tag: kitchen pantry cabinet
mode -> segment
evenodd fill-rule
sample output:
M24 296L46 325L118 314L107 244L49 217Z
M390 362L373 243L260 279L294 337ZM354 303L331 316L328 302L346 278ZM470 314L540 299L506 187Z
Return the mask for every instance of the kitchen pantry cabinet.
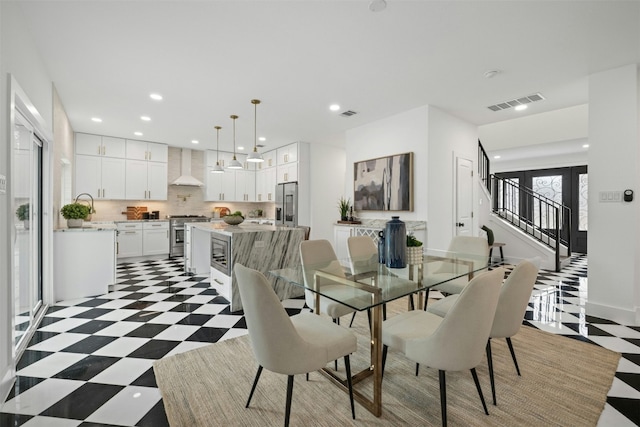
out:
M163 144L143 141L131 140L126 140L126 158L130 160L144 160L154 162L159 162L168 163L168 146Z
M125 159L98 156L80 155L76 155L75 160L75 194L87 193L91 194L94 199L125 199Z
M294 143L283 147L277 148L277 165L283 165L289 163L293 163L298 161L298 143Z
M235 170L235 201L256 201L256 174L254 170L248 169L243 170Z
M276 167L277 163L277 150L270 150L272 151L264 152L262 156L263 156L264 161L263 162L257 163L257 169L260 170L273 167Z
M143 232L142 228L143 224L140 222L117 222L117 258L123 258L141 256L143 255Z
M125 195L127 200L166 200L168 191L167 182L167 163L156 162L141 160L126 160L126 186Z
M297 161L293 163L289 163L282 165L277 165L277 182L278 184L282 183L298 181L298 167L299 165Z
M121 158L125 158L126 148L126 144L124 139L90 134L76 133L75 149L75 153L81 155L86 155Z

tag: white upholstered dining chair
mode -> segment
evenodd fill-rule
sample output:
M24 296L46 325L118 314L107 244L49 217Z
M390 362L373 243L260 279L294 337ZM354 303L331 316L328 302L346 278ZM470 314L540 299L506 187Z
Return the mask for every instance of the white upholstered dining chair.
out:
M462 264L449 262L442 262L440 266L432 272L428 272L425 277L425 281L428 286L431 283L440 283L430 288L449 294L459 294L469 282L468 275L458 277L461 271L469 268ZM455 236L451 241L448 250L449 253L457 255L461 260L465 260L465 256L473 265L474 271L479 269L488 264L489 247L487 241L484 237L462 236ZM477 270L474 274L478 274Z
M257 385L263 368L276 373L288 375L285 415L285 427L289 425L294 375L316 371L325 367L327 363L343 356L345 362L352 416L355 420L355 415L349 355L357 350L357 340L355 335L350 331L333 323L327 319L310 313L304 313L289 317L270 284L261 272L248 268L236 263L234 269L242 302L252 349L259 366L246 404L248 408Z
M442 423L443 427L447 425L445 371L453 371L470 370L485 412L488 416L488 411L475 368L481 361L491 328L498 300L501 282L504 276L504 269L500 268L479 274L470 281L444 318L429 312L418 310L405 312L383 322L382 327L383 356L382 361L383 373L389 348L401 352L410 360L439 370Z
M509 275L502 286L500 292L499 300L489 338L486 345L486 349L492 392L493 404L496 405L496 397L491 344L491 338L505 338L511 354L518 376L521 376L511 338L520 330L527 305L537 278L538 268L535 264L527 260L522 260ZM460 295L451 295L432 304L426 311L445 317Z

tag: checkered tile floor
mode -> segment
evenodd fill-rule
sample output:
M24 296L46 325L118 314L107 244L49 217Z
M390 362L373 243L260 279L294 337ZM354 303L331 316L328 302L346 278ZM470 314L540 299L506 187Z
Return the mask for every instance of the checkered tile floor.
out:
M152 369L153 360L246 334L246 326L242 315L230 312L228 302L209 287L208 277L183 275L181 259L119 265L118 282L108 294L93 298L60 302L49 309L18 365L15 387L0 410L0 426L51 427L100 426L168 426L167 420ZM603 346L622 353L622 358L600 422L601 426L627 426L640 425L640 327L630 327L585 315L587 257L577 257L561 273L541 272L525 317L526 323L544 330ZM283 302L291 316L305 310L304 299Z

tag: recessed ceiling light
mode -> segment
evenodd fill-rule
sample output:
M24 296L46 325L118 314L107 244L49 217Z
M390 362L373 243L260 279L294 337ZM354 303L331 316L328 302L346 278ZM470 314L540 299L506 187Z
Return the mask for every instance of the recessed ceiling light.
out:
M198 140L192 140L191 143L196 144L200 143L199 142Z
M148 116L141 116L140 119L144 121L149 121L152 119Z
M341 107L337 104L334 104L330 105L329 109L332 111L338 111L340 108Z
M100 123L102 122L102 119L97 117L94 117L90 119L92 120L92 121Z
M134 135L139 136L143 136L143 133L141 132L134 132Z
M386 8L387 4L385 0L372 0L369 4L369 10L373 12L378 12L383 10Z
M585 144L581 147L586 148L590 147L589 146L589 144Z
M513 108L517 111L522 111L527 109L528 107L527 105L521 104L522 105L518 105Z
M502 157L500 155L496 155L492 158L496 159L500 159Z
M259 137L258 140L261 141L266 141L266 138L264 137Z
M163 99L162 95L156 93L152 93L151 95L150 93L150 98L155 100L159 101Z
M242 146L238 146L237 149L239 150L243 150L246 149Z

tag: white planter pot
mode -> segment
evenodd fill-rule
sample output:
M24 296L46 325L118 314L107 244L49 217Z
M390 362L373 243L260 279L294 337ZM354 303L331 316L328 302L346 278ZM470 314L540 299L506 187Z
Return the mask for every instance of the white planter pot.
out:
M67 219L67 227L70 228L81 228L83 224L84 219Z
M411 264L413 265L418 264L422 264L423 262L423 247L421 246L419 247L408 247L406 248L406 252L407 264Z

